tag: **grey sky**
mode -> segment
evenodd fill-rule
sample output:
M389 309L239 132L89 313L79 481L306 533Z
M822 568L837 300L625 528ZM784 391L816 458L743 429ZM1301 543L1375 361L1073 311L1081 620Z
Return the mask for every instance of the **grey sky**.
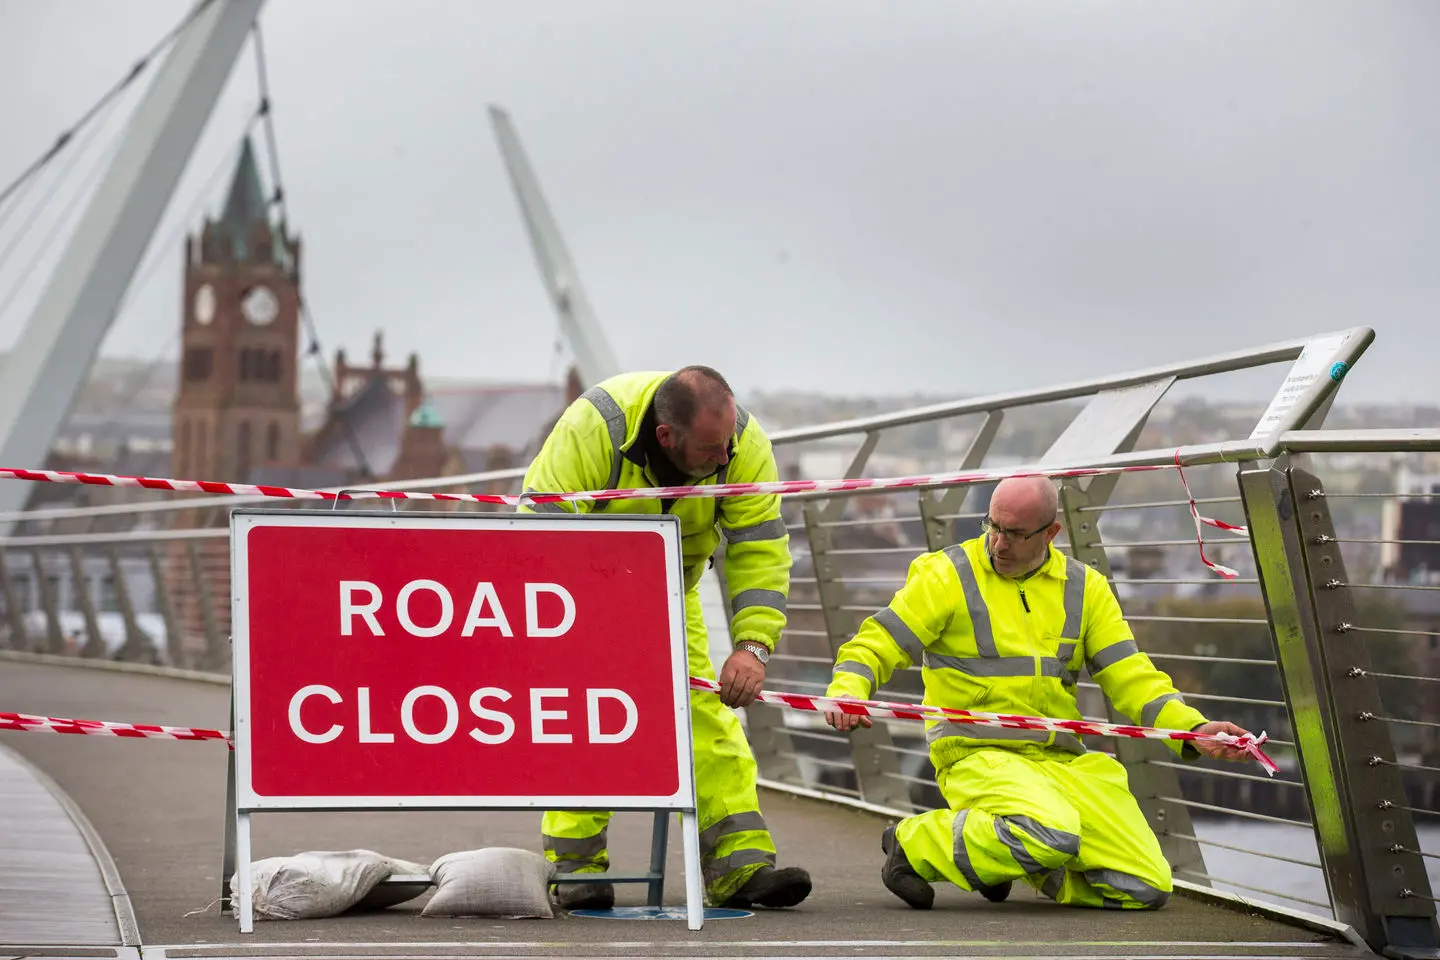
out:
M1213 353L1364 323L1377 328L1377 341L1350 379L1348 399L1439 402L1433 355L1419 347L1440 303L1440 57L1440 5L1432 2L1025 2L762 0L506 3L274 0L263 15L283 176L293 221L307 241L305 285L326 348L363 354L380 326L394 355L418 349L426 374L501 379L544 379L553 373L555 328L484 112L490 101L509 109L567 238L596 309L627 367L713 362L743 389L792 387L845 393L1001 391ZM9 181L185 12L188 1L0 0L0 183ZM114 327L104 352L146 356L173 349L179 309L179 242L172 239ZM248 49L159 231L167 238L198 201L215 211L223 183L202 196L199 188L235 143L257 93ZM29 295L0 317L0 345L15 340ZM0 265L0 303L36 242ZM1231 387L1268 393L1283 371ZM0 225L0 251L16 226Z

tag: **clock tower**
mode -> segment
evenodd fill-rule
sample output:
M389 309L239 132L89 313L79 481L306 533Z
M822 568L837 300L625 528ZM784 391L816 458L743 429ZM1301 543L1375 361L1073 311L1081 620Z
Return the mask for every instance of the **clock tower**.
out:
M172 415L172 476L187 479L247 482L252 469L261 465L294 465L300 455L300 409L298 383L300 288L300 240L289 235L285 223L273 223L251 143L246 139L220 219L205 221L199 235L187 236L179 384Z

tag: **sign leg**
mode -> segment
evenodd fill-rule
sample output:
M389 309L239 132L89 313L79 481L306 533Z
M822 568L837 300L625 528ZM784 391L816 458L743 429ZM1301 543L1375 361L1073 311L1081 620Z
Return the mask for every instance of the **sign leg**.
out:
M659 908L664 904L664 875L666 867L669 829L669 811L660 810L653 813L652 848L650 862L650 872L656 877L648 882L647 906Z
M236 868L236 754L233 744L227 750L227 771L226 804L224 815L220 905L220 911L222 915L233 908L230 880ZM230 720L230 730L235 730L235 716L233 686L233 679L232 686Z
M684 852L687 918L688 929L693 931L702 929L704 914L704 894L701 876L698 818L696 810L681 811L681 828Z
M250 817L250 813L239 813L237 817L237 888L236 893L239 921L239 932L244 933L253 933L253 919Z

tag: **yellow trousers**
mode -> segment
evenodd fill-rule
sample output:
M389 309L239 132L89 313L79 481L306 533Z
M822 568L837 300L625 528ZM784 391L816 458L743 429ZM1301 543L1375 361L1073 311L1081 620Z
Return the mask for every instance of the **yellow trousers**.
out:
M1158 908L1166 903L1172 890L1171 872L1154 834L1130 791L1124 767L1107 754L1062 755L1033 748L1017 749L981 747L938 772L937 781L949 807L904 819L895 833L913 868L927 881L948 880L967 890L1019 879L1060 903L1087 907Z
M776 864L776 849L759 809L756 784L757 766L742 727L735 713L710 692L690 691L690 703L702 867L707 903L716 907L732 897L761 866ZM608 869L607 825L613 813L606 811L547 811L542 818L542 840L546 857L557 864L559 872L600 872ZM698 592L692 588L685 595L689 670L692 676L715 679Z

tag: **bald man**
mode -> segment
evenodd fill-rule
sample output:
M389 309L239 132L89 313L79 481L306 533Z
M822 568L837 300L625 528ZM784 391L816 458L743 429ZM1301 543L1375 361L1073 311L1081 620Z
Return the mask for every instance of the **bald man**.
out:
M720 696L691 690L690 701L703 878L708 902L716 906L783 908L797 906L812 892L810 874L798 866L778 867L776 845L758 805L757 766L740 722L730 708L750 705L762 689L768 661L785 627L791 562L788 532L780 513L779 497L774 494L533 504L521 512L673 515L680 521L689 675L716 680L697 586L722 540L731 613L729 626L734 648L719 671ZM586 391L562 415L525 475L525 492L571 492L776 481L777 465L763 425L736 403L732 390L718 370L695 364L675 371L627 373L606 380ZM595 881L560 884L556 897L566 910L613 908L614 887L602 877L609 867L608 811L546 811L541 824L543 847L559 872L600 875ZM620 658L629 654L623 624L617 624L613 653Z
M921 664L926 704L993 713L1081 719L1074 692L1083 663L1117 709L1138 725L1240 735L1247 732L1231 722L1211 721L1183 701L1170 679L1139 650L1105 576L1055 549L1052 542L1060 530L1056 485L1045 478L1003 479L992 494L982 536L914 559L904 586L838 650L828 696L867 699L900 668ZM1158 909L1173 891L1170 868L1129 787L1124 767L1108 754L1090 751L1072 734L955 724L927 720L930 755L947 808L905 818L882 833L882 879L889 890L916 910L933 906L933 883L944 880L998 902L1005 899L1018 878L1063 905ZM1168 743L1183 758L1244 759L1243 751L1218 743ZM827 723L843 732L871 723L867 717L827 714Z

